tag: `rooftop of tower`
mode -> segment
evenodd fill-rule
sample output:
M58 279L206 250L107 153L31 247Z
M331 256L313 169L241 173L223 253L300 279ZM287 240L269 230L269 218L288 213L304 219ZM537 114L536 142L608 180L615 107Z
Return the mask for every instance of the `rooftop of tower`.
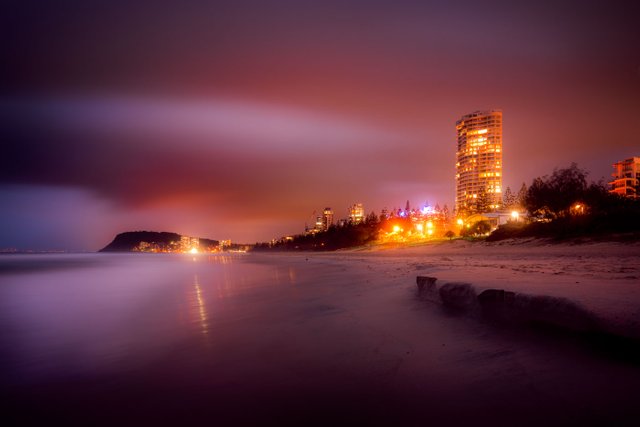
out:
M495 114L497 113L501 115L503 110L499 109L491 109L489 110L477 110L471 113L462 116L456 123L457 123L477 117L490 115Z

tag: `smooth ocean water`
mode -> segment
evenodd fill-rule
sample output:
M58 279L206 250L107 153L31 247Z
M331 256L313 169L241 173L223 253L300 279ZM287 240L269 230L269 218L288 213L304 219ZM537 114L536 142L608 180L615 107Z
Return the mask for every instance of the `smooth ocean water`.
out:
M15 426L56 421L79 425L348 425L634 425L640 412L636 407L640 371L637 363L612 359L592 352L564 338L551 338L526 331L504 330L450 314L415 297L414 284L401 277L377 278L366 274L366 269L320 257L279 255L221 255L65 254L57 255L9 255L0 257L0 326L3 403L9 408L4 414Z

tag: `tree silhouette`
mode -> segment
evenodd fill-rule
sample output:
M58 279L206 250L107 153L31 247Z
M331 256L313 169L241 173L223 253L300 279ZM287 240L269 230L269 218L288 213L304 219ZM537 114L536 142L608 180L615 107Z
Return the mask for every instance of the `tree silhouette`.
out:
M561 169L555 169L550 177L546 176L535 178L526 194L525 201L525 206L531 215L538 218L553 219L565 216L569 213L571 206L578 202L583 200L587 191L587 172L579 168L576 163L572 163L570 167Z
M378 217L373 210L367 216L365 219L365 224L372 226L376 226L377 225L379 221Z
M524 208L528 189L525 183L523 182L520 189L517 194L515 202L516 206L520 208Z
M475 204L475 213L484 213L488 212L492 210L491 205L492 201L489 195L483 187L479 193L476 199Z
M503 205L505 209L512 209L516 207L517 203L517 198L515 194L514 194L509 186L507 186L503 196Z
M442 210L442 213L444 217L445 222L448 222L450 218L450 212L448 206L445 204Z
M473 224L469 227L462 230L460 234L464 237L473 236L481 236L485 235L491 231L491 226L489 222L482 220L483 221L478 221Z

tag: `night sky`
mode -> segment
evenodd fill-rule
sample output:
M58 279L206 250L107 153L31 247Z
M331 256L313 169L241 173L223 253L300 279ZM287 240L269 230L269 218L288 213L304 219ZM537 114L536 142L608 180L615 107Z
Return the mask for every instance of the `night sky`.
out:
M17 1L4 2L0 20L0 116L2 144L0 159L0 248L94 250L103 247L117 232L146 229L251 243L300 232L326 205L333 208L338 218L347 216L347 206L362 201L367 212L427 203L454 206L455 120L477 109L501 108L504 115L504 186L517 190L522 183L574 162L590 171L591 180L609 179L612 162L640 155L640 7L628 1L523 2L465 1L241 1Z

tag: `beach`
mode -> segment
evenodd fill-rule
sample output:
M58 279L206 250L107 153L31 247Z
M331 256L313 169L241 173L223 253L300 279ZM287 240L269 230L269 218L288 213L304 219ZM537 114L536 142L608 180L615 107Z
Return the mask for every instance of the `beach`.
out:
M408 282L421 275L438 278L439 283L452 282L465 282L471 284L479 293L488 289L499 289L526 294L568 299L601 319L603 328L613 333L640 339L640 243L599 242L583 243L555 243L541 239L520 239L493 243L475 242L460 240L410 247L386 249L378 248L362 251L348 251L336 258L366 264L369 270L393 279L398 278Z
M53 420L73 425L133 425L137 424L298 425L635 425L637 386L640 381L640 361L600 352L572 336L518 326L496 325L466 313L453 312L417 292L416 275L436 277L438 283L469 282L479 291L491 288L569 299L606 320L610 332L634 336L638 310L639 244L599 243L580 245L551 245L541 242L496 244L456 241L415 247L318 253L175 256L131 254L29 255L0 258L0 330L2 334L3 397L13 426Z

